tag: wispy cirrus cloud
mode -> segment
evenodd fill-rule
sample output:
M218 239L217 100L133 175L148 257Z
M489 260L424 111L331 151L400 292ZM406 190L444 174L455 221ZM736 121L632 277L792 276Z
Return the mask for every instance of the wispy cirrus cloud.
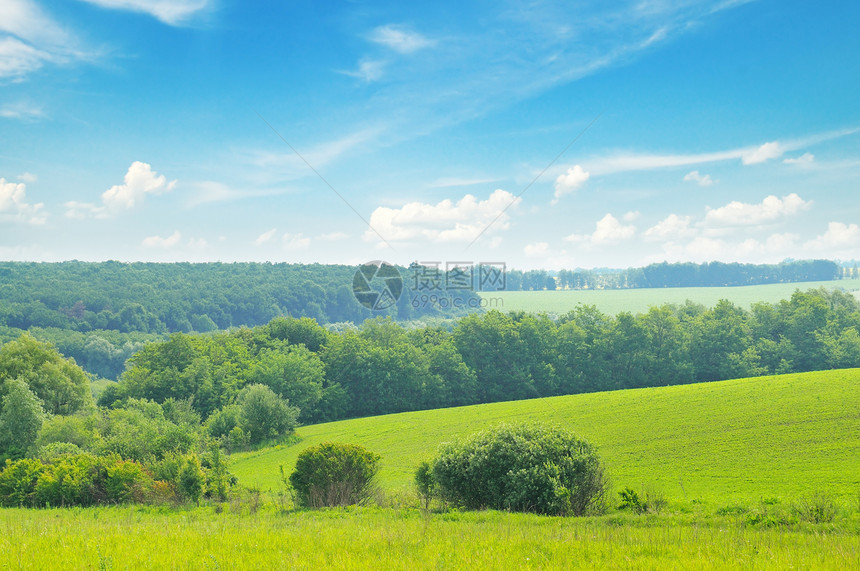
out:
M393 25L384 25L374 29L368 37L369 40L375 43L383 45L393 50L402 54L410 54L419 50L435 45L436 41L427 38L421 34L401 26Z
M76 61L92 59L94 55L83 48L80 41L73 32L61 25L38 4L32 0L3 0L0 4L0 78L15 81L21 81L47 64L66 64Z
M147 14L166 24L173 26L183 25L196 15L205 10L212 5L212 0L82 0L82 1L108 9L124 10Z

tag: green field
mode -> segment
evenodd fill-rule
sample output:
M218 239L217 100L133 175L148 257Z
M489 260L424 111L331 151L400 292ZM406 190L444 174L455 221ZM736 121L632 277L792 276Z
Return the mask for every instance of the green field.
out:
M282 513L267 509L256 513L217 513L210 507L169 512L143 508L109 508L53 510L0 509L0 556L3 568L22 569L369 569L780 569L856 569L860 564L860 536L855 532L835 531L824 526L798 530L750 528L728 518L695 521L677 516L605 516L601 518L558 518L497 512L423 514L417 510L365 508Z
M789 499L821 489L841 498L856 498L860 487L860 368L686 385L568 396L407 413L349 420L299 428L299 443L234 456L231 470L244 485L255 485L267 490L280 488L279 466L290 472L300 450L325 440L358 443L382 455L381 485L394 495L409 489L414 468L422 460L430 458L441 443L504 421L540 420L560 423L597 446L615 487L657 487L673 500L703 502L718 508L736 502L749 503L764 498Z
M138 506L58 509L0 509L0 560L3 568L26 569L366 569L655 569L860 569L860 368L492 404L349 420L300 428L294 443L234 456L231 468L245 486L261 486L262 494L245 490L227 502L199 507ZM639 515L615 510L615 493L606 516L564 518L490 511L422 510L410 484L414 465L432 455L440 443L504 421L545 420L565 425L598 445L616 489L626 486L664 491L669 503L661 512ZM361 444L383 455L380 507L359 507L295 512L279 481L279 466L289 471L300 449L327 439ZM797 500L821 491L831 495L838 510L832 522L816 524L792 514Z
M727 299L745 308L756 302L774 303L790 297L796 289L804 291L813 288L840 288L853 292L860 292L860 279L846 279L844 280L772 284L731 287L647 288L633 289L484 292L480 295L486 300L486 309L497 309L501 311L520 311L561 315L575 308L577 304L595 305L602 312L613 315L623 311L638 313L646 312L650 306L658 306L666 303L681 304L688 300L710 307L721 299Z

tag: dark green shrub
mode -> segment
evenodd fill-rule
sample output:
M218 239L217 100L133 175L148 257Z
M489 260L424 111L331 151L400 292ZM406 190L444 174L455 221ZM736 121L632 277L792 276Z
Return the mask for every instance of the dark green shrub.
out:
M621 499L618 509L623 510L629 510L638 514L649 513L660 513L667 503L665 497L662 492L651 488L646 488L641 495L631 488L628 487L618 493Z
M319 507L352 505L366 502L372 494L380 456L357 445L327 442L306 449L299 454L294 471L288 480L295 493L296 501L300 506L315 508Z
M15 462L6 460L4 469L0 473L0 504L7 507L22 506L33 506L35 502L35 489L37 481L45 469L45 465L40 461L32 459L23 459Z
M441 497L467 509L489 508L557 515L580 515L602 509L606 486L602 467L594 448L588 443L557 427L538 424L504 425L478 433L465 441L444 446L433 465L433 477Z
M254 384L246 387L239 393L237 401L240 411L242 428L251 443L255 444L267 439L281 437L293 431L298 423L299 409L289 405L288 401L282 398L265 385L259 384Z
M193 502L198 505L201 497L203 495L205 483L205 475L198 457L193 455L185 458L179 470L177 486L180 494L187 500Z

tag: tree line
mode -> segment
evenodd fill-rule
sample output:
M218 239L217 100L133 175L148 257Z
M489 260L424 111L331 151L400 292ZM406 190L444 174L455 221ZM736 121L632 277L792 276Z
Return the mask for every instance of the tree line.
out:
M828 260L803 260L799 261L785 261L778 264L749 264L714 262L698 264L692 263L656 263L640 268L617 269L563 270L555 273L544 270L521 271L513 270L508 272L506 289L528 291L564 289L616 289L682 287L717 287L755 285L775 283L792 283L808 281L826 281L840 279L844 273L839 264Z
M849 293L819 289L796 293L779 303L756 303L748 310L724 300L710 308L691 303L653 307L646 313L606 315L592 306L580 306L561 317L492 311L463 317L449 330L436 326L407 328L386 317L367 321L360 327L334 333L307 318L277 318L267 325L204 336L175 334L165 341L148 344L130 359L125 373L100 398L105 407L123 399L190 399L195 410L205 419L233 401L242 388L251 384L265 385L300 409L300 421L313 422L424 409L610 390L669 385L783 373L860 366L860 303Z

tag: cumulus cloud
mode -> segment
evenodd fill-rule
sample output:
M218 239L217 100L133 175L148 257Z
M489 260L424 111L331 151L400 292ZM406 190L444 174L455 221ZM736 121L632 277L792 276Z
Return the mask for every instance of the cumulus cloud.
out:
M400 208L379 207L374 210L369 221L371 226L388 241L399 241L419 239L440 242L472 241L491 223L488 233L509 228L509 216L506 211L509 207L517 207L522 200L506 190L497 189L485 200L479 200L471 194L467 194L457 202L447 199L435 204L416 202L407 203ZM374 241L380 239L373 230L368 229L364 235L365 240Z
M148 14L166 24L175 26L183 24L196 14L204 9L210 4L212 0L82 0L104 8L125 10Z
M171 191L176 186L176 180L168 182L164 175L160 175L153 171L150 165L136 160L129 168L124 178L124 184L113 186L102 194L102 206L89 203L72 201L65 204L67 209L66 216L72 218L83 218L91 216L104 218L121 211L129 209L143 202L145 196L151 194L156 195Z
M686 182L693 182L701 186L708 186L712 185L715 181L711 178L709 174L702 174L697 170L693 170L685 175L682 179Z
M805 201L794 192L780 199L772 195L768 196L759 204L752 204L733 201L722 207L708 210L705 217L705 225L712 227L722 227L753 226L773 222L781 218L793 215L810 207L813 202Z
M786 164L792 164L802 166L808 165L814 163L814 154L807 152L802 155L798 157L794 158L787 158L782 161Z
M22 221L37 225L42 224L46 221L46 216L42 211L44 203L31 204L27 202L26 193L26 185L22 183L7 182L5 178L0 178L0 219L5 219L18 221Z
M580 165L576 165L570 168L564 173L558 176L555 182L555 191L552 203L556 204L563 195L573 192L582 186L588 180L590 176L589 172L585 171Z
M680 216L675 214L671 214L644 232L645 238L653 240L657 240L674 239L692 236L696 231L690 227L693 218L689 216Z
M600 245L613 244L631 238L635 235L636 229L633 225L624 225L608 212L603 218L596 223L595 231L590 234L571 234L564 239L573 242L594 245Z
M749 165L762 163L772 159L780 157L787 149L778 142L768 142L755 149L745 151L741 156L742 164Z
M161 237L156 235L144 238L142 245L149 248L160 248L167 249L172 248L179 244L182 237L181 233L177 230L172 234L165 237Z
M827 251L841 250L847 248L855 248L860 247L860 226L854 223L848 224L833 221L829 223L826 231L822 234L804 244L804 248L808 250Z
M371 34L368 39L373 42L384 45L393 50L403 54L409 54L424 48L435 45L435 41L429 39L416 32L410 31L403 28L391 25L377 27Z
M273 239L277 232L277 228L273 228L259 235L254 242L257 246L267 243Z

